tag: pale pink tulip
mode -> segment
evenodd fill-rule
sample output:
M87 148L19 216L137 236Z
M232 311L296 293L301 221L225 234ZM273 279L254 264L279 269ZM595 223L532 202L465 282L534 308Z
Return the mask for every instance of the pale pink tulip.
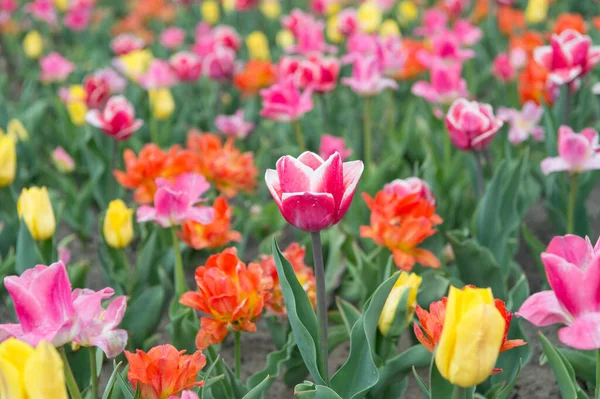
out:
M513 66L510 58L507 53L499 53L495 58L493 62L492 73L497 78L505 83L512 80L516 77L516 70Z
M72 172L75 168L75 162L64 149L64 148L59 146L55 148L55 149L52 153L52 159L54 163L59 170L64 173L68 173Z
M313 109L312 93L312 89L307 89L301 92L291 76L265 89L261 90L260 93L263 103L263 107L260 113L261 116L274 120L282 122L289 122L298 120L306 113Z
M394 5L396 1L397 0L374 0L375 4L383 11L389 11Z
M127 139L144 124L141 119L135 119L135 111L132 104L123 96L115 96L110 98L102 111L94 109L90 110L86 115L86 121L90 124L100 129L106 134L118 141L122 141Z
M524 302L516 315L524 318L536 326L546 326L554 324L562 324L567 325L558 331L558 337L562 343L576 349L585 350L593 350L600 349L600 301L597 294L600 290L600 241L593 247L588 237L584 239L574 235L568 235L553 238L545 252L540 255L545 268L548 281L552 290L535 293Z
M342 83L348 86L357 93L364 96L373 96L388 88L395 89L397 88L397 84L394 80L384 77L381 72L377 60L373 57L366 57L355 60L351 77L342 78Z
M44 22L51 25L55 25L57 21L57 15L54 3L52 0L34 0L27 3L23 8L25 12L29 14L36 19Z
M170 88L177 84L178 80L176 75L167 61L157 58L152 60L146 72L140 76L139 84L147 90Z
M188 220L194 221L201 224L208 224L212 222L214 215L213 207L201 206L195 206L198 202L205 201L201 197L210 187L210 185L203 176L192 173L187 173L178 176L174 183L162 178L156 179L157 190L154 196L154 207L146 205L139 207L137 211L137 222L144 222L153 221L163 227L177 226Z
M175 27L171 27L164 30L161 34L159 40L160 44L164 47L168 49L175 49L179 47L184 43L185 39L185 32L183 29Z
M555 172L564 171L568 171L572 173L579 173L584 171L600 169L600 152L598 132L591 128L584 129L580 133L576 133L568 126L562 125L558 131L558 157L550 157L543 160L541 164L542 171L545 175Z
M177 76L179 80L184 82L195 81L199 79L202 73L202 62L200 57L193 53L189 52L179 52L170 57L169 63L172 69Z
M65 246L59 246L57 249L57 254L60 262L61 262L66 265L70 264L71 257L71 253L69 249Z
M359 32L351 35L346 43L347 53L341 59L342 63L347 64L353 63L358 59L368 56L379 57L381 52L377 37L377 36Z
M456 100L451 106L445 118L446 126L452 142L456 148L465 151L477 151L487 148L498 131L503 125L502 120L494 116L492 105L467 100L462 98Z
M87 29L91 20L92 14L92 8L85 6L81 6L79 7L71 7L67 12L64 17L63 21L65 26L73 31L79 32Z
M479 42L483 36L481 29L477 27L472 24L467 20L462 19L456 21L453 26L452 32L458 40L461 45L471 46Z
M435 198L427 182L417 177L410 177L406 179L396 179L384 186L384 192L392 194L396 194L401 197L404 197L410 195L418 194L419 198L417 199L424 199L433 205L435 204Z
M133 34L124 33L119 35L112 40L110 44L111 50L118 56L127 54L134 51L142 49L145 47L145 41Z
M524 105L521 111L514 109L500 108L498 111L498 117L510 124L508 138L512 145L516 145L525 141L531 136L537 141L542 141L544 137L544 133L543 128L539 125L544 111L542 106L538 105L532 101L527 101Z
M455 35L450 32L445 32L431 39L431 50L420 50L417 54L418 61L426 67L430 68L437 63L442 62L453 63L457 63L461 64L465 61L474 57L475 53L473 50L461 48L460 43Z
M436 104L449 105L455 100L459 98L468 96L468 91L466 82L461 76L462 68L461 64L450 64L436 63L432 68L430 74L431 82L419 81L414 84L411 90L413 94L424 99L431 104Z
M265 176L266 183L269 190L286 221L299 229L309 232L317 232L336 224L341 220L349 208L364 167L362 161L355 161L343 163L341 155L336 152L325 161L317 154L310 152L305 152L296 159L288 155L279 159L276 165L276 170L268 169Z
M551 45L539 47L534 50L534 55L535 61L550 71L548 79L559 85L572 83L577 78L586 74L600 61L600 46L592 46L592 42L590 36L584 35L572 29L566 29L559 35L553 34L551 41Z
M75 311L71 297L71 287L65 266L61 261L48 266L39 265L25 271L20 277L10 276L4 279L5 288L12 297L16 314L20 324L0 324L0 342L12 337L22 340L33 346L37 346L42 341L50 342L55 346L60 346L70 342L78 332L78 326L75 322Z
M284 29L289 30L295 35L301 30L308 26L312 26L317 20L310 14L306 13L298 8L296 8L291 11L289 15L283 16L281 19L281 24Z
M338 152L343 160L347 159L352 153L352 149L346 148L346 143L343 137L339 137L327 134L321 136L319 151L320 158L327 159L335 153Z
M245 121L244 116L244 109L239 109L234 115L218 115L215 119L214 123L218 130L226 136L238 139L242 139L246 137L254 127L253 123Z
M75 69L75 64L74 64L57 52L53 52L40 59L40 66L41 70L40 77L40 81L45 84L56 82L64 82Z

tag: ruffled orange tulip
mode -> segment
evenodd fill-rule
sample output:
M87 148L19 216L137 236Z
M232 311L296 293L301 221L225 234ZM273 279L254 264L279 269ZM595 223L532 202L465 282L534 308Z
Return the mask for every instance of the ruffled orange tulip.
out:
M282 253L285 258L290 262L296 274L298 280L307 294L313 306L316 307L316 280L312 269L304 263L306 251L304 247L297 243L292 243ZM273 285L269 295L266 300L266 307L273 312L282 316L286 315L283 295L273 255L263 255L259 261L265 275L272 277Z
M246 65L243 71L235 75L233 82L236 87L245 95L256 95L260 89L270 86L275 82L276 75L273 65L268 61L250 60Z
M230 207L225 197L218 197L214 202L213 206L214 212L214 218L212 223L204 225L191 221L186 221L182 226L182 231L178 233L182 240L191 247L197 250L208 248L211 249L219 248L231 242L240 242L242 238L240 233L231 229L231 221L233 214L233 208Z
M200 311L209 316L201 318L201 326L196 338L196 346L202 350L213 344L222 342L230 330L255 332L256 327L255 323L261 315L265 302L265 297L272 286L272 280L269 276L265 276L259 264L251 263L247 266L238 259L236 248L228 248L222 252L209 257L205 266L198 267L195 274L198 292L188 291L181 297L180 303Z
M551 88L548 83L548 70L547 70L532 59L531 59L527 65L520 74L518 82L519 95L521 103L532 101L539 105L542 98L549 104L552 104L554 99L552 93Z
M586 34L586 24L584 18L580 14L574 13L562 13L557 19L554 25L553 31L555 34L559 34L568 29L572 29L577 31L582 34Z
M165 399L182 391L204 385L203 381L197 382L196 379L199 372L206 364L206 357L199 351L191 355L184 355L185 350L179 351L170 344L155 347L146 353L138 349L135 354L125 350L126 357L129 363L128 378L135 390L140 386L141 397L145 399Z

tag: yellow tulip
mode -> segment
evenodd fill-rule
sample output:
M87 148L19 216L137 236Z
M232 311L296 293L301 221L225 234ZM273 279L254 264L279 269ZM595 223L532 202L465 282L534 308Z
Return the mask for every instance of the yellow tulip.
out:
M30 59L38 59L41 55L43 51L43 41L42 37L39 32L34 30L27 33L23 41L23 49L26 56Z
M29 141L29 134L27 130L24 126L18 119L13 119L8 122L7 128L7 134L15 141Z
M126 54L119 56L118 61L122 71L127 77L135 81L137 81L142 74L145 73L154 57L151 51L147 49L140 50L136 50Z
M535 24L543 22L547 19L548 12L549 2L548 0L530 0L525 11L525 18L528 24Z
M373 33L377 31L381 23L382 19L382 13L380 9L374 2L369 1L361 4L358 8L357 13L357 17L360 28L363 32L368 33Z
M62 12L64 12L68 10L70 4L70 0L54 0L54 4L57 9Z
M39 398L68 399L63 368L63 363L56 349L51 344L42 341L35 349L22 341L11 338L0 344L0 397L10 399L30 399Z
M249 51L250 58L254 60L259 60L266 61L270 60L270 53L268 39L264 33L260 31L253 31L247 36L246 41L246 45Z
M344 37L340 31L339 26L339 20L336 14L328 18L326 29L326 34L328 39L333 43L340 43L343 41Z
M175 103L172 94L168 88L163 88L161 89L156 89L148 91L149 95L150 105L153 117L158 120L166 120L171 116L175 109Z
M422 281L421 277L413 273L402 272L393 287L385 303L380 316L378 324L379 329L383 336L387 336L395 318L397 309L404 295L409 295L406 299L407 303L406 312L406 325L408 325L412 319L416 305L416 300L419 287Z
M397 37L401 36L401 34L400 29L398 25L394 20L390 19L386 19L382 24L380 28L380 35L383 37Z
M80 101L85 102L87 95L83 85L78 84L76 85L71 85L69 88L69 97L72 101L76 100Z
M83 126L85 123L85 118L88 111L88 108L85 102L79 101L72 101L67 104L67 110L70 118L72 122L75 126Z
M285 50L286 49L290 47L295 44L295 39L293 33L289 30L284 29L277 32L276 37L276 42L279 47Z
M492 292L490 288L485 289L466 287L463 291L452 286L449 293L443 331L436 352L435 359L436 365L442 376L455 385L467 388L479 384L488 378L494 368L502 342L505 328L505 320L495 306Z
M342 3L339 1L329 1L326 8L326 13L329 17L330 16L337 14L342 8Z
M16 143L13 138L0 132L0 188L10 185L14 181L16 173Z
M215 24L219 21L220 17L220 10L218 2L213 0L204 0L201 5L201 11L202 19L211 26Z
M269 19L274 20L280 17L281 11L281 6L279 0L263 0L259 7L261 12Z
M236 0L223 0L222 2L224 10L227 12L230 12L235 10L236 4Z
M51 238L55 231L56 225L54 213L50 199L46 187L34 187L23 189L17 203L17 209L19 217L23 219L30 233L35 240L45 240Z
M406 0L398 3L398 19L402 25L406 25L414 21L418 18L419 11L418 8L413 1Z
M132 217L134 212L133 209L127 208L126 204L121 199L117 199L110 202L104 219L103 229L104 237L108 245L113 248L123 248L129 245L133 237L133 232L134 234Z

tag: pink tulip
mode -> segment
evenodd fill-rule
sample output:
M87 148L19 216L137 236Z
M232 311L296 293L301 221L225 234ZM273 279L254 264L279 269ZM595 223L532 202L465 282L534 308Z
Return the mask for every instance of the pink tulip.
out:
M159 40L162 46L168 49L175 49L179 47L184 43L185 39L185 32L183 29L175 27L171 27L164 30L161 34Z
M544 291L534 294L525 301L516 315L524 318L536 326L546 326L554 324L566 324L558 332L558 336L561 342L576 349L587 350L595 350L600 348L600 304L598 295L600 284L600 242L593 248L589 238L584 239L574 235L568 235L553 238L546 251L540 256L545 267L548 281L552 290Z
M385 76L394 76L402 69L405 59L405 55L403 51L401 38L393 36L384 38L373 35L366 34L361 32L355 34L350 37L347 43L347 49L348 53L341 58L342 63L352 63L363 58L372 57L376 59L378 68Z
M289 122L298 120L306 113L313 109L312 92L310 88L301 92L291 76L265 89L261 90L260 93L263 103L263 107L260 113L261 116L274 120L282 122Z
M204 56L202 67L204 76L216 81L229 81L233 77L235 66L235 61L236 55L234 51L227 47L218 47L212 52L205 57Z
M294 9L290 15L282 18L282 24L284 28L290 30L293 34L295 38L295 44L286 49L287 52L305 55L309 55L316 52L321 53L329 52L333 53L337 51L336 46L329 46L326 42L324 32L325 26L323 22L316 19L311 15L304 12L298 9Z
M113 296L114 292L113 288L105 288L97 292L87 289L75 289L72 294L73 306L76 312L80 330L78 334L73 338L73 342L86 347L92 346L101 348L108 358L113 358L122 353L127 342L128 336L127 331L120 329L116 329L122 320L126 310L126 296L121 296L113 300L106 309L102 305L102 300L108 299Z
M212 29L211 35L214 42L214 47L222 47L230 49L236 53L238 52L240 48L242 43L242 39L234 28L230 26L226 25L221 25Z
M503 125L502 120L495 117L491 105L467 100L462 98L456 100L451 106L446 116L445 121L452 143L459 149L465 151L476 151L484 149L488 147L494 136Z
M461 19L462 20L457 20L454 24L452 31L454 35L458 40L461 45L471 46L479 42L483 36L481 29L473 25L467 20Z
M208 224L212 222L214 215L213 207L199 206L194 206L199 202L204 200L200 197L211 187L203 176L192 173L186 173L178 176L174 183L162 178L155 179L157 190L154 196L154 207L146 205L139 207L137 211L137 222L144 222L153 221L163 227L177 226L188 220L194 221L201 224Z
M469 7L471 3L471 0L442 0L442 5L450 14L454 16L458 16L464 13Z
M86 95L86 103L89 108L97 109L102 108L111 95L123 92L126 85L126 80L113 70L109 68L99 70L90 75L88 75L84 78L83 85Z
M424 81L419 81L414 84L411 90L414 95L424 98L428 102L434 104L441 104L446 105L450 104L455 100L459 98L468 96L468 91L466 82L461 76L462 68L461 64L450 64L436 63L432 68L430 74L431 83Z
M195 392L191 391L184 391L181 393L181 397L175 396L171 396L167 399L199 399L198 395Z
M122 141L127 139L144 124L141 119L135 119L135 111L132 104L123 96L119 96L110 97L103 111L93 109L88 112L86 116L86 121L90 124L100 129L106 134L118 141Z
M170 57L169 63L172 69L177 76L178 80L184 82L195 81L199 79L202 73L202 62L199 56L190 52L179 52Z
M326 57L319 53L314 53L301 62L299 67L300 81L300 86L306 88L310 87L316 92L321 93L330 92L336 87L340 69L340 63L338 59L334 57Z
M542 172L547 175L554 172L563 171L568 171L572 173L579 173L584 171L600 169L600 152L598 132L591 128L584 129L579 133L575 133L570 127L562 125L558 131L558 157L550 157L543 160L541 164Z
M385 185L383 190L387 193L400 195L398 196L403 197L410 195L418 194L420 199L426 199L430 204L435 204L435 198L427 182L417 177L410 177L406 179L397 179Z
M59 146L55 148L55 149L52 153L52 159L54 163L61 172L67 173L72 172L75 168L75 162L64 149L64 148ZM67 263L69 262L64 262Z
M66 14L64 18L64 25L73 31L79 32L86 30L91 20L92 13L92 9L89 7L84 6L80 7L71 7Z
M310 14L306 13L298 8L294 8L290 14L281 18L281 24L284 29L289 30L296 36L300 30L304 29L307 26L312 26L317 20Z
M276 165L276 170L268 169L265 176L266 184L285 220L297 228L307 232L315 232L320 231L338 223L346 213L352 201L356 188L364 167L362 161L343 162L340 153L334 153L325 161L317 154L310 152L305 152L296 159L288 155L279 159Z
M417 58L420 63L429 68L430 68L437 63L441 62L458 63L462 64L464 61L474 57L476 53L472 50L468 49L461 49L459 39L450 32L446 32L437 36L436 36L431 40L432 44L432 48L430 51L426 50L420 50L417 54Z
M338 152L343 160L349 157L352 154L353 150L346 147L346 143L343 137L337 137L329 134L325 134L321 136L319 151L320 158L327 159L335 153Z
M432 37L446 30L447 25L448 21L448 15L443 11L437 8L430 8L424 12L423 17L423 26L418 27L414 30L415 34L419 36Z
M69 249L65 246L59 246L57 249L57 254L60 262L61 262L66 265L70 264L71 257L71 253Z
M18 4L16 0L0 0L0 24L4 24L5 23L10 19L12 14L17 10L18 6Z
M342 78L342 83L348 86L357 93L364 96L373 96L388 88L396 89L397 85L395 81L391 79L383 77L377 61L374 57L368 57L364 58L358 58L354 63L351 77Z
M248 11L256 7L258 0L235 0L235 9L238 11Z
M513 66L510 58L507 53L499 53L495 58L493 62L492 74L500 80L506 83L507 82L515 78L517 72Z
M346 44L347 52L348 53L341 58L342 63L346 64L353 63L358 59L367 56L379 57L380 51L380 47L376 36L360 32L358 32L350 36Z
M160 59L153 59L147 71L140 76L140 85L147 90L159 89L172 87L177 84L177 77L167 61Z
M0 324L0 342L11 337L15 337L36 347L41 341L51 342L54 346L60 346L71 341L78 332L78 325L74 322L75 316L75 311L71 297L71 287L64 263L58 262L49 266L39 265L25 271L20 277L10 276L4 279L5 288L12 297L16 314L20 324Z
M355 8L347 8L338 13L338 28L341 34L346 37L350 37L359 31L359 24L358 19L357 12Z
M559 35L553 34L550 46L545 46L539 47L534 50L534 60L551 72L547 78L559 85L571 83L577 78L586 74L600 61L600 47L590 45L592 44L590 36L584 35L572 29L567 29Z
M383 11L388 11L392 8L396 1L397 0L375 0L375 4Z
M34 0L27 3L24 7L24 11L29 14L36 19L44 22L51 25L55 25L57 21L57 15L56 10L54 4L52 0Z
M126 34L121 34L113 39L110 44L111 50L118 56L127 54L134 51L142 49L146 46L144 40L138 37L133 34Z
M538 125L540 123L543 113L543 107L532 101L527 101L524 105L521 111L514 109L500 108L498 112L498 117L504 121L509 123L510 127L508 137L511 144L516 145L526 141L531 136L537 141L542 141L544 137L544 132L542 127Z
M41 82L45 84L55 82L64 82L75 69L75 64L74 64L57 52L54 52L40 59L41 72L40 77Z
M215 119L215 125L219 131L229 137L240 139L244 138L254 129L254 123L246 122L244 118L244 109L240 109L234 114L229 116L227 115L218 115Z
M310 3L310 7L312 12L317 15L323 16L327 14L327 11L330 0L311 0Z

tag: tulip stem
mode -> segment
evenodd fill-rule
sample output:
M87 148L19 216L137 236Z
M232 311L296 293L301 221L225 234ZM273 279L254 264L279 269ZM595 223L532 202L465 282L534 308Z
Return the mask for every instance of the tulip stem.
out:
M98 399L98 377L96 361L97 361L96 356L96 348L92 346L89 349L90 366L91 380L91 387L92 399Z
M365 164L369 167L371 166L372 158L372 137L371 114L371 107L372 99L369 95L364 98L364 156Z
M321 373L326 383L329 384L328 369L328 327L327 298L325 280L324 264L323 259L320 232L311 232L312 248L313 252L315 279L316 277L317 305L317 316L319 327L319 336L321 359Z
M175 257L174 273L175 273L174 279L175 281L175 289L177 298L184 294L187 290L185 279L181 254L177 232L175 225L171 229L173 245Z
M241 378L241 332L239 331L235 331L234 333L235 351L235 373L238 380Z
M302 128L301 124L299 120L297 120L293 122L294 127L294 131L296 136L297 143L301 154L306 151L306 148L304 140Z
M66 382L67 387L72 398L73 399L82 399L82 396L77 385L76 381L74 377L67 358L64 346L59 348L59 352L61 356L63 363L64 371Z
M595 399L600 399L600 349L597 350L596 369L596 380L595 395Z
M160 138L158 132L158 121L152 114L150 117L150 134L152 143L160 147Z
M578 172L572 175L571 183L570 198L569 198L567 218L567 234L574 234L574 214L576 202L576 198L578 179Z
M483 172L483 166L481 160L481 154L478 152L474 152L474 154L476 162L476 177L477 189L478 199L482 198L484 194L484 188L485 182Z
M466 388L455 386L453 391L452 398L453 399L468 399L469 397L473 398L468 393L469 390Z

